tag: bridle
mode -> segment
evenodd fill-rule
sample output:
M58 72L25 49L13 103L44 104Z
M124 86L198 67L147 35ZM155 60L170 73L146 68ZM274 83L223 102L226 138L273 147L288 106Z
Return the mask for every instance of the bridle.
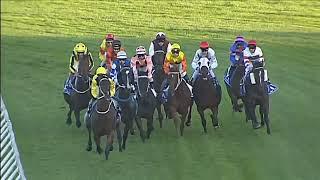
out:
M97 100L104 99L107 101L110 101L108 107L109 108L105 111L99 111L97 107L96 110L96 112L99 114L107 114L110 110L110 108L113 103L112 99L110 98L110 94L108 98L105 93L102 91L101 86L99 86L99 92L101 92L102 96L98 97ZM106 81L104 80L110 81L106 78L102 78L99 82L99 85L101 81Z

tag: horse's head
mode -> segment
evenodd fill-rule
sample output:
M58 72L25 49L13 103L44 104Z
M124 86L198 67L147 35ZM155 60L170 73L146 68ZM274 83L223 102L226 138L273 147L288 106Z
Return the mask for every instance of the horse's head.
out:
M79 53L78 56L79 65L78 66L78 73L76 76L75 84L75 88L79 93L83 93L88 91L90 88L89 67L90 69L89 60L89 55L83 53Z
M169 95L173 95L175 90L177 89L181 81L180 66L180 64L171 64L170 66L170 70L168 74L169 91Z
M200 71L199 71L201 79L202 78L207 78L209 73L209 59L205 57L204 57L200 59L198 63L198 68L199 66Z
M79 75L84 76L88 76L90 68L90 58L88 54L80 53L78 55L79 66L78 64L78 71Z
M110 97L110 83L109 79L105 76L101 76L101 78L99 78L99 97Z
M165 56L165 52L161 50L157 51L156 50L153 56L152 55L152 60L153 64L156 68L158 67L162 69L162 67L164 63Z
M147 96L149 89L150 84L148 76L148 72L142 71L138 71L138 82L137 80L138 95L143 98Z
M265 90L267 89L265 87L266 83L263 83L268 80L267 74L266 74L264 69L263 62L256 61L252 61L253 69L252 67L252 72L249 76L251 84L258 88L260 91Z
M232 91L236 96L240 96L240 83L243 78L245 70L245 66L241 64L238 64L235 69L233 73L230 78L231 78L231 89Z
M120 71L118 75L118 83L122 86L124 86L129 89L130 87L134 82L134 77L132 69L131 69L128 67L123 67Z

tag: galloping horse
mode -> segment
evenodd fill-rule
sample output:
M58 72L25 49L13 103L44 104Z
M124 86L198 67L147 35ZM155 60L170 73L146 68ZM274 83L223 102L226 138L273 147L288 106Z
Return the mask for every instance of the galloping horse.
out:
M65 101L69 104L69 111L67 115L67 119L66 123L70 126L72 122L71 119L71 115L74 110L74 112L76 120L76 125L78 128L81 126L80 117L80 111L88 107L89 102L92 96L90 91L91 89L91 80L89 76L89 55L85 54L80 54L78 58L79 58L78 74L76 75L75 76L75 81L72 85L73 92L69 95L64 93L64 97Z
M158 117L160 125L160 128L162 128L163 114L162 116L161 105L161 101L162 89L161 89L163 81L165 80L165 74L163 68L163 66L165 58L165 52L161 50L157 51L155 51L155 53L152 57L152 59L154 67L153 77L154 81L154 88L157 94L157 107Z
M191 95L192 97L192 95L188 87L187 83L181 76L179 69L179 64L172 64L170 68L170 72L168 74L169 89L168 92L168 108L169 118L172 119L173 117L177 134L179 134L178 128L180 124L180 135L183 136L184 125L187 115L189 120L191 118L192 100ZM181 122L179 122L178 113L181 115Z
M121 120L125 125L123 136L123 140L122 149L126 149L126 142L128 135L129 130L133 128L133 123L136 118L137 113L138 109L138 104L132 89L133 88L134 80L133 70L128 67L123 67L117 75L118 82L119 84L117 88L115 97L114 98L118 103L121 109ZM144 142L145 138L144 132L140 131L140 135L143 142Z
M138 111L136 118L137 125L140 130L142 127L141 122L141 118L143 118L147 119L147 138L150 138L150 135L153 129L154 129L153 124L153 116L155 109L157 105L156 93L151 89L149 80L148 75L147 77L148 72L138 71L137 90Z
M193 93L195 102L202 121L202 125L205 133L207 133L206 120L204 115L204 111L208 108L211 110L212 114L211 116L213 125L216 129L217 128L219 127L218 116L218 107L220 103L221 99L220 95L218 95L215 85L209 72L209 60L206 58L201 58L198 64L200 69L198 78L195 80L193 88Z
M252 120L252 124L254 129L257 129L261 127L257 121L257 118L255 113L255 109L258 104L259 106L259 110L261 118L261 126L264 126L265 123L267 128L267 133L269 134L271 133L269 121L269 96L268 92L267 81L268 79L263 66L263 63L255 61L252 61L253 65L253 69L251 73L247 77L245 81L245 91L246 89L245 98L245 106L247 107L249 120Z
M89 138L88 140L87 151L92 151L91 131L93 132L96 145L97 151L100 154L102 151L100 144L100 139L102 135L107 135L107 142L105 150L105 157L108 161L109 152L113 149L112 143L113 144L114 133L115 129L117 131L117 135L119 146L119 151L122 152L121 144L122 140L121 131L119 126L121 122L117 122L116 114L116 110L112 100L110 96L110 82L108 78L102 76L98 78L99 90L99 94L96 105L92 108L93 110L91 117L86 119L85 123L88 130Z

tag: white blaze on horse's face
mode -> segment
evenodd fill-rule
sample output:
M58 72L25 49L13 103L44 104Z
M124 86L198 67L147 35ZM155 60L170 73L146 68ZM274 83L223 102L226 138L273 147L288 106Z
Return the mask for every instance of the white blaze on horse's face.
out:
M125 73L128 75L129 74L129 70L128 69Z
M205 57L201 58L200 58L199 62L198 62L200 70L202 67L207 67L209 70L209 59Z

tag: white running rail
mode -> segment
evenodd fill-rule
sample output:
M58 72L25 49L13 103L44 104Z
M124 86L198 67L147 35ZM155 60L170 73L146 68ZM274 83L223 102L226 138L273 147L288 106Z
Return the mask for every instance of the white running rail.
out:
M24 174L24 171L22 167L18 150L16 143L11 121L10 121L8 113L2 98L2 95L1 97L1 142L0 140L1 146L1 176L1 180L26 180L26 178Z

